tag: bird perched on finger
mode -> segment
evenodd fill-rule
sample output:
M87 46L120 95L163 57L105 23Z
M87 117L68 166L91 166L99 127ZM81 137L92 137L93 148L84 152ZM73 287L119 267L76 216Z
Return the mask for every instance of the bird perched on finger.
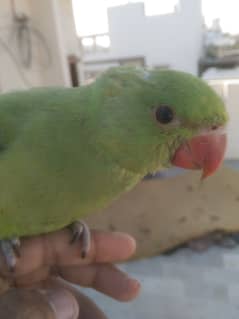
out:
M137 68L118 67L110 69L104 73L92 84L78 88L39 88L26 91L8 93L0 95L0 179L1 183L0 198L0 231L1 245L9 264L13 266L15 262L13 248L19 246L19 237L50 232L72 224L74 238L82 237L84 244L84 254L88 252L89 241L89 232L85 224L75 222L87 215L105 207L120 195L130 190L146 175L172 165L190 169L201 169L203 178L213 174L219 167L223 159L226 146L226 135L224 130L228 117L222 100L207 84L197 77L182 72L167 70L149 70Z

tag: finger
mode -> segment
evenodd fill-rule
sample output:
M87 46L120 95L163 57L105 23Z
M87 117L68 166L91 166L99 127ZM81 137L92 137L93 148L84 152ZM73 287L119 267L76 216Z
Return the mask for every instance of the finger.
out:
M68 290L73 294L79 305L80 309L80 315L79 319L85 319L83 318L92 319L107 319L106 315L105 315L99 307L89 298L80 292L79 289L73 288L72 285L68 284L68 283L57 278L58 279L52 279L47 283L52 287L60 287Z
M66 230L56 232L45 235L28 238L22 240L21 253L21 257L18 259L14 275L16 277L33 272L38 269L47 266L56 266L81 265L85 265L93 262L97 262L101 263L122 261L128 259L134 252L136 247L135 240L127 234L107 232L95 231L92 232L92 239L90 252L85 259L81 259L81 243L77 242L73 244L70 244L70 232ZM2 273L8 273L3 256L0 256L0 267Z
M43 289L45 290L39 290L41 293L46 299L50 307L53 311L56 319L67 319L69 318L74 319L78 319L79 317L80 310L79 305L74 295L67 289L61 288L63 287L58 286L58 287Z
M7 318L11 319L15 318L22 319L69 319L67 318L77 319L79 316L79 307L77 302L73 294L68 290L59 288L57 289L44 290L24 289L12 289L0 297L0 310L1 318Z
M51 274L50 270L48 266L47 266L40 268L33 271L29 273L25 273L21 275L18 275L14 280L14 286L17 287L31 287L38 286L40 282L42 282L46 280Z
M139 293L140 289L140 283L136 280L130 277L125 273L120 270L116 267L111 264L93 264L88 266L84 266L80 268L76 266L66 267L60 268L60 275L66 280L75 284L79 284L81 286L94 288L94 289L120 301L129 301L137 297Z
M75 289L69 287L68 289L73 293L75 297L79 305L80 305L80 310L81 308L79 319L107 319L106 315L101 310L91 299Z
M117 232L95 231L92 231L91 238L91 248L86 258L82 259L81 254L81 242L77 242L69 246L69 233L65 231L54 233L48 235L50 239L52 249L50 250L55 254L51 254L49 260L53 258L52 264L55 264L59 266L74 265L83 265L89 264L93 262L101 263L112 262L117 262L122 261L127 259L135 252L136 246L135 240L130 236L126 234Z

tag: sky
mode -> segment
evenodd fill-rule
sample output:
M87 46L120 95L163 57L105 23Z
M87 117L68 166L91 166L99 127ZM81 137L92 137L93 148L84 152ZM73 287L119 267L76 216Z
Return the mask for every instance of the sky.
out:
M140 2L139 0L135 1L119 0L73 0L73 5L77 30L78 34L82 36L94 34L105 33L108 31L107 14L107 7L123 4L130 2ZM239 0L202 0L204 18L207 25L210 26L213 19L220 18L223 31L234 34L239 32ZM147 15L157 14L171 12L178 0L144 0L146 12Z

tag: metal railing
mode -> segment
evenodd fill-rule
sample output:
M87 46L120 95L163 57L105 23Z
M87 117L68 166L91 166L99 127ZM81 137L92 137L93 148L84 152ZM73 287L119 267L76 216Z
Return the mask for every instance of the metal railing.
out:
M108 33L104 33L100 34L96 34L87 36L80 37L80 44L82 49L84 53L95 53L109 51L110 47L110 38Z

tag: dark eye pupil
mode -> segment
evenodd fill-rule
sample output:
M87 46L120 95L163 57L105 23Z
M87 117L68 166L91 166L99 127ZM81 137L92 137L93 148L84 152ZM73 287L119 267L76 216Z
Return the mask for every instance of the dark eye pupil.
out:
M167 124L171 122L173 119L174 115L172 110L169 106L165 105L162 105L158 107L156 111L156 117L157 121L163 124Z

